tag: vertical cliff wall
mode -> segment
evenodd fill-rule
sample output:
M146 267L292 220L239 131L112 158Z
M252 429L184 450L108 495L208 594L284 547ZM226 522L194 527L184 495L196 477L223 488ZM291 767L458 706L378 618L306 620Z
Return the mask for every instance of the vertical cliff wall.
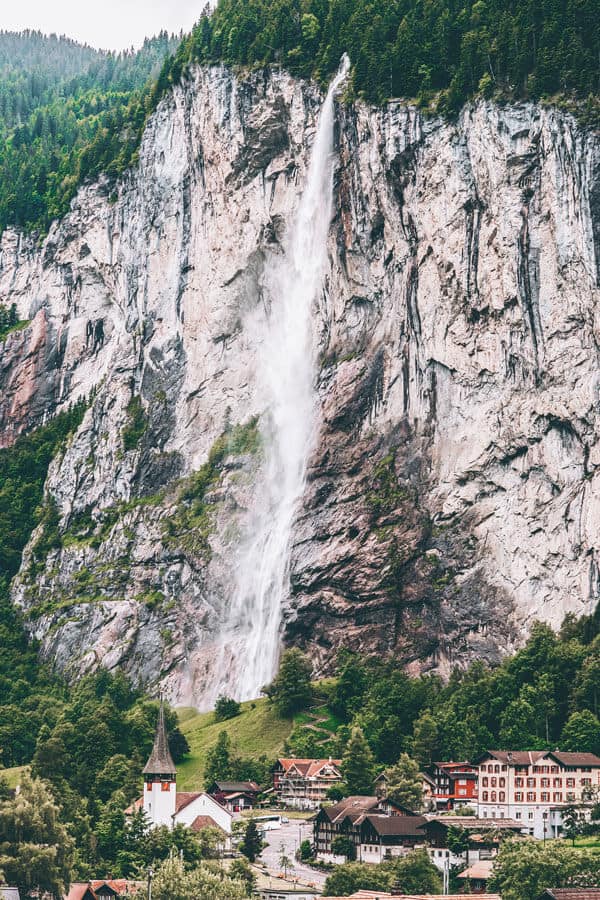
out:
M310 648L317 667L325 672L339 646L398 655L412 668L448 667L480 655L490 659L520 643L535 617L558 625L567 611L589 612L598 601L598 256L600 252L600 153L597 139L560 112L531 105L467 107L455 123L423 118L413 109L392 102L382 110L342 104L337 110L335 187L324 288L312 317L318 340L318 434L293 535L290 591L283 608L284 639ZM148 686L164 685L173 701L210 705L224 674L214 671L230 615L235 575L260 493L266 408L257 374L271 315L264 289L298 208L322 98L315 88L275 71L238 80L225 68L200 69L160 105L143 138L139 168L117 187L106 182L82 188L68 215L40 246L18 234L4 233L0 253L0 301L17 305L30 327L9 336L0 354L0 439L3 444L82 395L91 401L83 424L47 479L46 505L59 513L50 553L40 552L43 525L31 540L12 593L47 655L72 676L98 665L121 666Z

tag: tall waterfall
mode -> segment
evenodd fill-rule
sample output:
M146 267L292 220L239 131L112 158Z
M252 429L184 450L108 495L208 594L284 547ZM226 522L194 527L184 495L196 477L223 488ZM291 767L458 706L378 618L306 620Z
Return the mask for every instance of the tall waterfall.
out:
M274 259L265 277L265 296L270 308L267 333L260 350L259 389L266 400L262 423L264 463L258 501L250 523L249 536L236 575L237 586L233 597L214 687L239 699L252 699L275 674L279 652L282 605L289 594L289 567L292 531L298 502L303 493L308 457L312 447L316 423L316 351L313 333L313 307L321 292L327 260L327 240L332 211L334 161L333 144L335 96L349 71L350 61L344 55L338 72L331 84L321 110L304 191L282 255Z

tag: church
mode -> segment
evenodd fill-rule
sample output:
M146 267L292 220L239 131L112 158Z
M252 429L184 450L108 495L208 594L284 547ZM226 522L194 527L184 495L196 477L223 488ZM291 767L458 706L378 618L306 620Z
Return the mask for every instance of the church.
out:
M233 814L205 792L178 792L176 786L176 767L169 749L162 702L161 701L154 744L151 754L143 770L144 780L143 796L136 801L125 811L129 815L143 807L150 828L165 825L170 828L181 823L197 832L207 827L216 827L224 833L228 840L231 835Z

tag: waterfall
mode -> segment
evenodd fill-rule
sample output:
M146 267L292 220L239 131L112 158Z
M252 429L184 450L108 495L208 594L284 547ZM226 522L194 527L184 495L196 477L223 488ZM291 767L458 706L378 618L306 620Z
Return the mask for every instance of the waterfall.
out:
M285 252L272 260L264 279L265 297L269 306L267 332L260 349L258 385L266 404L261 423L264 453L261 485L248 532L249 536L236 572L236 586L221 641L220 660L215 661L214 690L242 699L255 698L276 673L279 651L282 606L289 594L289 568L292 533L298 503L304 491L307 462L316 430L316 350L313 332L313 308L321 293L327 262L327 240L332 211L334 160L333 144L335 95L348 74L350 63L344 55L338 72L331 84L321 110L304 190L293 225L285 242Z

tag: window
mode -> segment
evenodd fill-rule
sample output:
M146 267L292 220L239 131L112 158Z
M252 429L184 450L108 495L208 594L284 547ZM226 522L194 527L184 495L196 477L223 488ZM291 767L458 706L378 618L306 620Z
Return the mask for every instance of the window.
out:
M535 787L536 785L536 779L528 776L527 781L527 787Z
M506 766L508 765L504 764L501 767L501 771L506 772L508 767Z
M554 792L553 797L553 801L556 802L562 802L562 792Z
M545 777L541 779L541 787L545 788L550 786L550 779Z
M558 787L562 788L562 778L554 778L553 781L553 787Z
M500 767L497 763L494 767L494 770L497 774L500 771Z
M527 792L527 801L530 802L535 802L536 798L536 796L535 792Z
M169 782L162 782L161 784L161 788L162 792L169 792L171 786Z
M575 787L575 779L573 778L567 778L566 781L566 786L569 787Z
M491 785L492 787L496 787L497 785L497 779L496 777L492 777L491 780Z
M572 792L567 792L566 794L566 798L567 802L576 800L575 799L575 794Z
M488 793L487 791L483 791L482 794L482 802L487 802L488 800Z
M558 772L559 771L558 766L554 765L550 767L550 772L553 773L553 774Z
M550 800L550 793L548 792L541 792L540 799L541 797L541 802L549 802Z
M523 798L523 793L521 792L515 792L515 802L522 802Z
M530 820L534 818L534 814L533 812L529 812L528 815L528 817Z
M500 791L499 794L499 802L505 802L505 793L504 791Z
M505 787L506 783L506 779L504 777L500 777L499 780L499 787Z
M581 785L587 787L591 786L592 780L591 782L591 778L584 777L586 778L581 778Z
M488 785L488 778L487 776L482 778L482 785L483 787L487 787Z
M522 813L521 815L521 811L517 811L516 813L515 811L515 818L517 819L521 819Z
M533 772L536 773L536 774L541 772L542 770L542 768L540 766L536 765L534 766L533 767Z
M492 803L496 802L496 793L497 792L493 791L491 793L491 801Z
M521 777L516 777L515 780L515 787L523 787L524 785L524 779Z

